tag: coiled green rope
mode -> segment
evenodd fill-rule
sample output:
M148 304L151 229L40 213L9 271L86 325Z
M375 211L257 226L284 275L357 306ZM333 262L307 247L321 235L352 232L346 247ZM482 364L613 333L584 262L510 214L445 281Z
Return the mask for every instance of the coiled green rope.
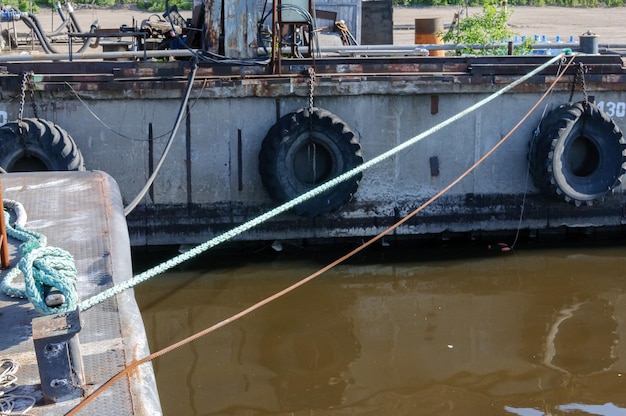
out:
M0 284L0 288L7 296L19 298L28 298L38 312L44 315L63 313L77 309L78 299L76 286L78 273L72 255L63 249L47 246L47 238L42 234L23 228L24 219L21 223L19 219L12 224L10 212L4 211L7 235L24 242L19 248L22 257L16 268L11 269ZM60 306L48 306L45 301L46 292L52 288L58 290L66 299ZM16 212L19 203L12 201L4 200L5 208L11 205ZM15 281L21 272L24 277L24 284L20 285Z

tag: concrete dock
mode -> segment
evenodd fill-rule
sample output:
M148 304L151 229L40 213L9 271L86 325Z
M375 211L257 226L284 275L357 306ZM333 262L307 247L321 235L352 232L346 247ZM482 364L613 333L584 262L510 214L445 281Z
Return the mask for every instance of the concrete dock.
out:
M74 257L78 276L77 289L80 302L132 276L132 268L128 233L120 193L116 183L110 176L102 172L37 172L33 173L12 173L0 175L4 199L16 200L23 205L28 217L24 228L43 234L48 238L48 245L64 249ZM84 388L86 395L105 382L134 360L148 355L148 347L142 319L131 290L81 313L80 349L84 366ZM0 299L0 359L11 359L18 364L16 387L10 394L35 397L36 405L28 411L29 415L64 415L81 401L80 397L49 403L44 403L33 339L32 319L40 316L28 300L12 298L2 293ZM152 368L149 364L142 366L129 377L116 383L105 393L89 404L85 411L91 414L146 415L162 414ZM9 238L11 268L17 265L20 241ZM20 412L19 401L13 412ZM9 269L2 272L4 278Z

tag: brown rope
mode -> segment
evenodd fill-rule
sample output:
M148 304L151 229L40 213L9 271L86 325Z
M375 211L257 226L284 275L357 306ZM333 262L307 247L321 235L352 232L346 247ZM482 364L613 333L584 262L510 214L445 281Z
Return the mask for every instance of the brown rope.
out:
M484 155L456 179L420 206L403 218L385 230L348 253L305 278L267 298L216 324L139 360L135 360L128 366L102 385L69 412L66 416L72 416L82 409L91 401L111 385L143 363L150 361L174 350L233 322L300 287L323 274L376 242L422 211L457 184L479 166L505 142L534 111L552 90L574 60L575 54L567 63L561 72L550 85L547 90L516 125L497 143Z

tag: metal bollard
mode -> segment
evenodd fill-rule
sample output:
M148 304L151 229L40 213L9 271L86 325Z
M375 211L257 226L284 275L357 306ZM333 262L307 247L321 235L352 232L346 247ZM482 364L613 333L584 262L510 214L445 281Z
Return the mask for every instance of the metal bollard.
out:
M582 53L587 54L599 54L598 39L598 35L587 30L587 32L579 36L579 42L580 48Z
M81 397L84 391L83 386L85 382L83 368L83 364L78 334L81 328L79 312L75 311L57 315L50 315L34 318L32 324L33 338L43 396L46 403L54 403Z

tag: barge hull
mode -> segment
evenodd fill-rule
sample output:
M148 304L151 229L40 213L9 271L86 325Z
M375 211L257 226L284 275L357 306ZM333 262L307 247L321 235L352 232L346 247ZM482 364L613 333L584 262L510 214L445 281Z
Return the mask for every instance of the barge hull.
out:
M283 116L311 104L309 68L314 68L313 104L338 116L358 137L365 162L461 112L545 62L547 57L369 58L306 60L282 60L281 76L269 74L264 66L199 65L186 115L163 166L146 197L127 218L132 246L199 243L270 210L279 204L270 197L261 180L259 154L268 131ZM25 112L53 122L67 130L84 156L86 169L105 170L118 182L125 205L139 193L161 157L183 96L191 66L189 61L163 62L108 62L88 63L38 62L34 67L32 104L26 100ZM585 93L622 128L626 128L626 95L623 90L626 75L620 56L579 56L544 102L496 153L420 215L393 232L401 237L438 233L556 229L566 227L621 227L624 221L622 184L592 206L577 206L550 197L536 187L529 175L529 144L544 114L564 103L585 99L576 68L585 67ZM243 240L356 237L376 235L426 201L462 174L516 125L556 77L563 64L556 64L482 108L364 172L353 199L334 212L310 218L286 213L236 238ZM0 84L4 104L0 108L0 119L16 120L19 110L20 79L26 64L7 63Z

